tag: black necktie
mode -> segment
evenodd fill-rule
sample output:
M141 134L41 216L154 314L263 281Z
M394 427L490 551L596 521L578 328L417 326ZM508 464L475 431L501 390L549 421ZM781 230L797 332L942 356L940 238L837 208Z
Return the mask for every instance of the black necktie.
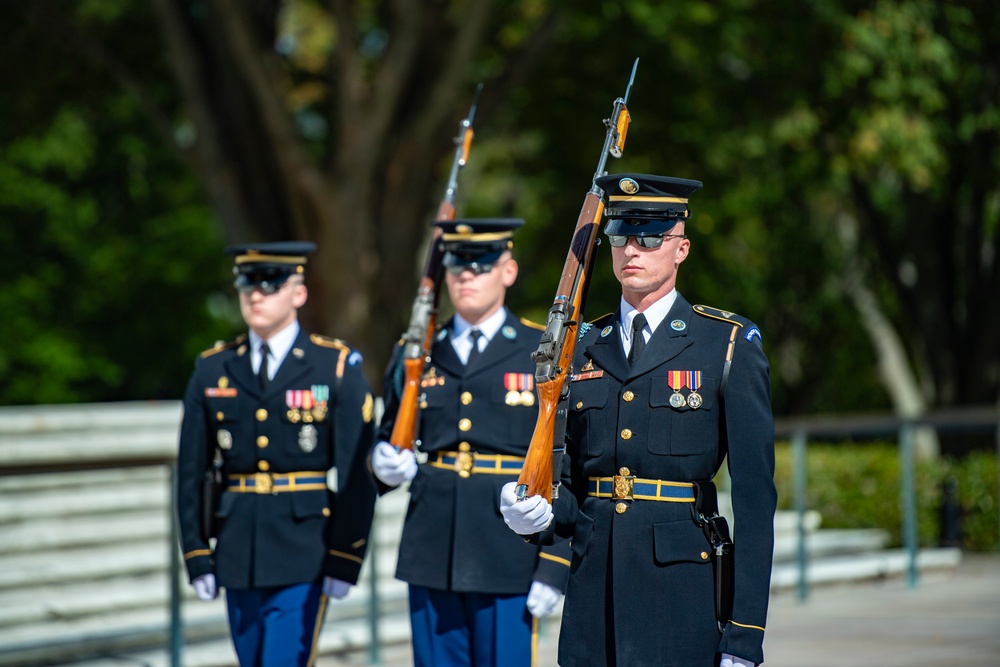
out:
M261 355L261 361L258 372L258 380L259 386L262 390L266 388L269 381L268 368L269 354L270 352L269 347L265 341L260 346L259 350Z
M469 333L469 337L472 343L469 355L466 362L466 366L469 366L480 354L479 346L478 342L482 334L481 330L475 329L471 329Z
M636 361L642 353L646 345L646 341L643 332L647 322L646 318L644 314L639 313L634 318L632 322L632 343L628 357L630 366L634 366Z

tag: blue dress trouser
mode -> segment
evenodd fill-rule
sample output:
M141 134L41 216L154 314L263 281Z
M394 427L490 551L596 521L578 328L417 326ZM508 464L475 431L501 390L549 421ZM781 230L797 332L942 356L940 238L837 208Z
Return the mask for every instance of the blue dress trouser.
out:
M527 667L536 665L538 622L526 609L527 595L500 595L466 592L449 592L410 584L409 599L414 663L415 667Z
M226 595L230 632L240 667L310 667L314 663L327 600L319 583L307 583L288 587L227 590Z

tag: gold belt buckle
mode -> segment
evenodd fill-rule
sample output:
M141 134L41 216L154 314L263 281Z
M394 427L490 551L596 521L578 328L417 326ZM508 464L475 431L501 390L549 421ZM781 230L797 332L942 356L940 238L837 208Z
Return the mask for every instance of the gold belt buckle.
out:
M626 467L623 467L619 470L619 474L613 477L613 489L614 499L619 500L634 500L634 484L635 476L630 474L630 470Z
M254 474L254 491L258 494L269 494L273 493L274 484L273 483L273 478L270 473L264 472L258 472Z
M472 472L474 464L473 456L470 452L464 451L460 451L456 457L455 468L460 477L466 478L470 476Z

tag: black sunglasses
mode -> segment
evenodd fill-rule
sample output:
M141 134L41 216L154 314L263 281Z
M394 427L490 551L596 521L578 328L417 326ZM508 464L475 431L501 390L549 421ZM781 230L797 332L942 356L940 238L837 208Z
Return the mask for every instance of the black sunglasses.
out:
M454 275L459 275L467 269L477 276L491 272L497 262L485 263L471 262L471 263L459 265L450 265L446 266L447 271Z
M628 235L608 234L608 239L611 246L618 248L626 246L630 238L634 238L639 246L645 248L659 248L667 238L688 238L684 234L664 234L642 235Z

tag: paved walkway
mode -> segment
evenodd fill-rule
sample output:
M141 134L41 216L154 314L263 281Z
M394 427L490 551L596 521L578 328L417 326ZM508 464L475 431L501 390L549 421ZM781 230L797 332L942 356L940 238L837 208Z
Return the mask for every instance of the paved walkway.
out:
M903 578L813 588L807 601L799 601L794 590L774 593L771 600L765 649L766 667L966 667L1000 664L1000 555L965 555L955 571L923 573L916 588L910 588ZM540 642L538 667L556 666L557 628L549 625ZM401 667L412 665L412 658L407 645L383 646L380 657L382 667ZM370 665L367 653L320 659L318 667Z

